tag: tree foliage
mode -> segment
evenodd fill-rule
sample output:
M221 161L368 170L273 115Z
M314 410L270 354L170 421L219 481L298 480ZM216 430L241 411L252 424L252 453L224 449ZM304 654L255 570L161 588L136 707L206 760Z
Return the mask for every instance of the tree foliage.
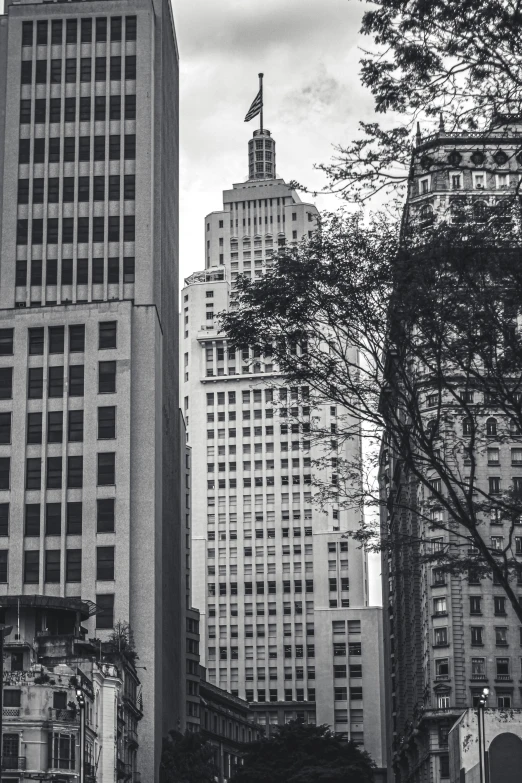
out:
M438 222L419 232L405 229L379 215L368 222L358 215L326 215L312 240L280 252L273 269L260 279L239 278L239 308L223 315L223 328L236 347L257 346L257 353L270 357L289 384L308 384L317 405L336 403L347 413L339 417L335 439L315 418L311 435L324 446L325 461L336 448L335 480L316 488L321 503L377 511L388 508L394 480L385 470L385 485L377 486L376 467L393 453L414 491L393 498L395 507L411 512L424 523L405 540L423 561L455 574L471 572L483 578L494 578L502 587L521 621L522 611L513 587L521 576L516 553L522 541L522 481L504 487L487 479L484 463L496 464L503 443L511 443L513 461L522 457L522 339L517 305L522 299L521 247L516 223L504 215L482 224ZM342 445L362 435L366 448L363 456L352 457ZM356 536L367 545L379 532L370 517ZM388 444L381 455L379 449L382 433L387 432Z
M346 742L332 734L327 726L315 726L293 722L277 728L272 736L260 740L249 747L243 766L239 767L232 779L234 783L372 783L374 765L369 755L352 742Z
M320 167L326 172L334 188L350 199L364 198L388 186L404 183L408 175L411 138L418 120L431 132L436 131L441 120L441 128L449 135L465 130L475 132L479 144L481 132L491 128L499 115L522 113L522 9L518 0L376 0L363 16L361 33L372 40L361 61L362 82L372 92L377 113L393 115L390 122L360 123L361 136L347 145L338 147L336 160Z
M168 737L164 738L160 768L160 783L214 783L218 772L214 762L214 750L201 734L187 731L184 735L175 731L170 731Z

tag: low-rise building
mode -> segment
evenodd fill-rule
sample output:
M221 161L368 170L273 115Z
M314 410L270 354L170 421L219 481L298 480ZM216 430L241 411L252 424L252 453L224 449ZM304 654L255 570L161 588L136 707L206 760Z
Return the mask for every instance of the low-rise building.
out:
M80 709L77 696L80 691L85 705L85 783L138 782L140 778L136 770L137 724L142 716L140 687L134 662L134 653L122 640L102 642L87 638L82 623L97 609L92 603L76 598L19 595L0 597L0 618L11 631L5 636L3 662L3 712L2 783L19 783L23 780L37 779L55 783L69 783L79 777L81 736Z
M227 783L237 766L242 763L242 759L246 751L246 745L261 738L263 734L262 729L253 722L254 717L248 702L206 681L206 670L201 666L200 700L201 733L213 747L215 751L214 759L219 771L219 783Z

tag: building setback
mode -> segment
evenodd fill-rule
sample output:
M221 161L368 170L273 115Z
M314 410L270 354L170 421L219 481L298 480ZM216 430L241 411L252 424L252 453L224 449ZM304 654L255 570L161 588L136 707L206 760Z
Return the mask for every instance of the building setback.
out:
M107 640L118 620L131 623L143 682L143 711L136 768L147 782L157 780L162 736L177 725L183 714L185 595L180 579L182 522L180 420L177 387L178 58L170 3L166 0L93 0L80 3L7 2L0 23L0 182L0 415L4 432L0 446L0 604L16 595L35 595L94 602L97 612L84 621L88 637Z
M435 563L427 563L422 554L434 552L457 541L453 534L427 524L412 509L421 497L418 485L404 472L385 436L381 457L380 480L386 506L382 509L381 530L388 544L382 556L387 722L390 772L398 783L443 783L451 777L448 732L463 711L476 706L485 685L489 687L488 707L502 711L522 708L520 647L522 628L502 588L487 578L447 574ZM430 225L442 216L459 224L467 215L481 224L493 213L510 221L512 201L520 180L522 125L520 118L506 118L485 134L438 132L424 139L418 134L413 154L406 217L415 226ZM488 403L482 392L470 390L470 406L477 406L476 418L482 417L479 431L483 436L475 445L475 484L488 493L488 487L508 488L520 481L520 435L509 428L508 418L493 407L485 414ZM459 407L447 397L442 399L442 411L451 422L442 433L440 443L466 443L466 422ZM482 534L494 547L497 536L501 544L509 534L507 524L494 514L485 515ZM437 416L432 389L427 383L420 393L425 422ZM470 462L455 448L455 463L466 477ZM431 519L444 521L445 511L432 504ZM522 537L514 530L516 553L522 553ZM522 579L515 586L522 598Z
M194 603L201 611L201 655L210 683L250 702L258 724L268 726L297 718L310 722L327 723L337 732L364 745L380 767L384 766L381 609L368 606L366 555L341 534L358 526L356 514L335 508L323 513L312 504L312 463L322 452L311 444L309 389L286 387L272 360L231 350L219 330L218 313L236 306L234 282L240 272L257 279L269 269L277 248L310 237L317 224L317 208L301 201L295 191L275 174L275 142L268 130L257 130L248 144L249 179L223 193L223 208L205 218L205 269L186 278L182 294L181 391L194 470L192 474L192 578ZM316 412L322 428L334 433L339 411L326 405ZM345 448L358 449L354 440ZM290 422L297 414L302 423Z

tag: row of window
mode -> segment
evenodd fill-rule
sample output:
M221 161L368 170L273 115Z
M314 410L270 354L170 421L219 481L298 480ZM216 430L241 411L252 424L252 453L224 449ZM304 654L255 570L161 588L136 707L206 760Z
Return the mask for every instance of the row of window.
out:
M232 582L228 583L218 583L218 592L216 592L216 583L207 583L207 592L208 596L215 596L238 595L238 586L237 582ZM277 593L276 581L270 581L266 583L266 592L264 582L256 582L256 595L273 594ZM305 590L303 590L303 580L295 580L294 585L294 593L313 593L314 589L314 579L306 579L304 583ZM244 595L253 595L254 593L252 582L244 582ZM289 582L285 582L284 587L289 586L282 591L289 594L291 590Z
M115 546L98 546L96 550L96 580L101 581L114 581L115 575ZM61 564L62 554L61 549L44 551L44 583L61 583ZM82 574L82 549L67 549L65 553L65 582L81 582ZM24 551L24 584L38 584L40 577L40 554L39 550ZM8 579L8 572L9 550L0 550L0 583L6 583Z
M98 439L114 439L116 435L116 407L112 406L98 407L97 432ZM47 443L62 443L64 432L64 411L50 411L47 415L46 439ZM69 410L67 414L67 441L72 442L83 442L84 436L84 410ZM27 413L27 444L43 444L43 416L42 412ZM12 418L11 413L0 413L0 445L7 445L11 443ZM49 393L50 397L55 395Z
M65 31L65 44L78 44L78 28L80 28L80 43L90 43L94 40L98 43L109 41L135 41L137 33L137 16L112 16L110 17L82 18L79 25L76 18L63 20L59 19L52 19L50 29L48 20L26 21L22 22L22 46L45 45L62 45L64 29ZM36 31L36 43L33 37Z
M61 235L59 229L59 218L47 218L46 225L46 243L54 245L61 241L63 244L86 243L90 241L94 243L117 242L121 239L126 242L135 242L135 215L124 215L123 218L119 216L109 216L107 222L107 230L104 216L92 217L92 225L89 217L77 217L75 230L75 218L61 218ZM31 222L31 245L40 245L44 243L44 220L40 218L33 218ZM27 245L29 240L29 219L17 219L16 245Z
M253 432L254 437L260 437L264 434L270 436L274 436L274 426L269 425L264 428L263 434L263 426L257 426L253 428L247 427L240 428L240 434L244 437L251 437ZM281 435L306 433L310 433L310 424L306 423L300 424L293 424L289 426L288 424L281 424L279 429ZM231 439L237 437L237 428L228 428L228 435ZM207 430L207 440L212 440L216 438L216 430ZM223 427L217 430L217 438L225 438L226 431Z
M434 628L434 647L449 646L448 627ZM470 626L470 636L471 646L484 646L484 627L480 626ZM508 634L509 627L494 627L495 641L495 646L509 646ZM519 629L520 635L520 641L522 645L522 628Z
M294 400L309 400L309 387L295 387L289 388L283 387L278 389L272 388L261 390L243 390L241 396L241 400L243 404L254 402L262 402L264 391L264 398L265 402L273 402L275 398L275 393L278 393L280 402L285 402L289 399ZM224 405L226 392L210 392L206 394L207 406L220 405ZM236 391L228 391L228 404L236 404ZM229 356L235 357L235 351L229 351ZM217 349L218 351L223 349Z
M66 390L69 396L84 396L84 365L69 365L68 385L64 384L64 366L53 366L48 368L47 391L47 397L61 398ZM98 394L116 393L116 361L98 362ZM42 399L44 390L44 368L40 367L28 369L28 382L27 393L28 399ZM12 367L0 368L0 399L12 399Z
M291 466L289 464L289 460L286 458L280 460L281 470L287 470L291 467L293 469L311 468L311 457L305 457L301 460L299 457L291 460ZM260 470L264 467L268 470L274 470L275 466L275 459L269 459L264 462L261 460L255 460L253 464L251 461L242 461L242 467L243 471ZM228 463L217 463L218 472L224 472L227 470L233 472L237 470L237 462L230 462ZM215 463L207 463L207 473L215 473Z
M119 257L108 257L107 261L103 258L93 258L91 264L91 284L103 284L106 278L108 284L119 284L121 277L121 266ZM30 263L30 278L28 282L28 260L17 260L16 265L15 283L16 287L39 286L43 285L43 263L41 259L32 259ZM78 258L76 264L76 285L89 285L89 262L87 258ZM47 258L45 269L45 285L58 285L58 260ZM72 258L63 258L61 264L61 274L60 281L61 285L72 285L74 281ZM135 283L135 257L123 257L123 283Z
M117 321L101 321L98 326L98 350L113 349L117 347ZM65 326L60 326L48 327L48 354L63 354L65 349ZM44 355L45 333L44 327L37 327L28 329L28 355ZM85 351L85 328L83 324L69 326L68 331L69 340L68 345L69 353ZM2 328L0 332L0 356L14 355L14 328Z
M512 667L511 658L503 657L494 659L494 676L500 678L511 677L511 671ZM486 679L487 667L487 658L483 657L471 657L471 678ZM435 659L435 676L439 678L445 678L450 676L450 658ZM522 659L520 659L520 668L522 673Z
M281 476L281 485L286 486L292 485L295 486L302 484L306 485L311 485L311 474L304 474L303 476L298 474L290 476ZM269 486L275 486L275 477L271 476L264 477L254 477L253 483L251 478L243 478L243 488ZM212 479L207 481L207 489L212 490L216 488L216 484L220 488L226 488L227 484L225 479L220 479L216 480ZM237 488L237 479L229 479L228 486L231 488ZM303 480L301 483L301 477Z
M48 118L50 123L60 123L62 119L62 103L60 98L52 98L48 101L43 98L33 101L24 98L20 102L20 124L45 124ZM70 123L76 122L76 97L64 99L63 110L63 121ZM124 106L124 119L133 121L136 117L136 95L125 95ZM91 121L91 99L81 97L79 101L78 112L78 121ZM60 162L60 137L50 137L49 142L49 162ZM115 120L121 120L121 95L111 96L109 118ZM64 161L74 160L74 137L64 136ZM19 163L27 162L27 148L30 148L29 139L21 139L19 156ZM105 110L99 100L98 116L94 119L105 120ZM35 139L35 158L37 149L40 154L43 146L41 142L45 139ZM88 143L84 141L80 146L80 150L87 156ZM100 152L93 160L104 160L105 156L100 157ZM96 150L100 150L101 142L97 142ZM111 159L118 159L113 150ZM79 160L90 160L90 157L84 157ZM80 137L80 139L87 139L92 137ZM34 162L44 162L34 159ZM36 145L37 140L40 144Z
M92 178L92 190L90 176L70 177L65 177L60 181L59 177L46 178L32 178L32 204L44 203L46 195L48 203L59 203L60 199L63 203L82 202L88 202L92 196L93 201L119 201L123 195L123 200L135 200L135 174L129 174L122 177L118 175L110 175L107 179L103 174ZM30 204L30 181L27 177L18 181L18 204Z
M96 514L96 533L113 533L115 529L115 502L114 498L97 499ZM68 501L65 505L65 531L67 535L82 535L83 519L83 509L82 502ZM30 503L25 505L24 518L24 535L28 537L39 537L41 533L42 506L38 503ZM61 535L62 529L62 505L58 503L46 503L43 508L44 514L45 535ZM10 503L0 503L0 537L9 536L10 512Z
M270 689L268 692L268 700L267 697L267 691L263 689L259 689L257 692L257 699L254 698L254 690L247 689L245 692L245 698L247 702L251 703L255 701L260 702L279 702L278 689ZM315 689L307 688L307 696L305 699L305 691L302 689L295 689L295 696L292 688L288 689L284 688L284 701L292 702L293 701L302 702L306 701L315 702Z
M65 487L70 489L83 487L83 456L68 456L65 461L60 457L47 457L46 462L45 489L62 489L64 478L64 462L66 467L66 476ZM116 482L116 452L98 452L97 457L97 486L114 486ZM25 489L30 490L40 490L42 483L42 458L26 458L26 472ZM10 490L11 474L11 457L0 457L0 490L5 491Z
M274 415L284 418L289 417L298 417L300 414L306 417L310 417L310 410L309 406L303 406L299 412L299 407L296 406L289 409L287 407L275 408L277 409L269 408L264 409L257 408L252 411L250 408L243 410L240 418L244 421L248 421L252 419L259 420L264 418L269 419L273 419ZM207 423L218 422L225 422L227 418L225 412L220 412L216 415L212 412L207 414ZM235 410L228 411L228 421L236 421L238 417Z
M111 134L110 135L80 136L78 140L78 154L76 147L76 137L72 136L58 137L49 137L47 149L49 163L59 163L62 158L66 162L75 162L77 158L81 161L105 161L108 156L108 160L121 160L121 134ZM124 160L134 160L136 156L136 139L135 134L125 134L123 148ZM45 138L36 138L33 144L33 163L45 163L46 142ZM19 163L30 163L31 139L21 139L19 147Z
M108 72L110 81L120 81L123 73L125 80L135 80L137 70L136 55L127 54L123 59L123 72L122 70L122 57L118 55L97 57L82 57L78 60L74 58L58 59L37 59L33 64L33 60L22 60L21 65L21 85L31 85L33 81L37 84L61 84L64 76L66 83L76 83L78 75L80 82L91 82L94 73L94 81L106 81L107 75L107 60L109 64Z

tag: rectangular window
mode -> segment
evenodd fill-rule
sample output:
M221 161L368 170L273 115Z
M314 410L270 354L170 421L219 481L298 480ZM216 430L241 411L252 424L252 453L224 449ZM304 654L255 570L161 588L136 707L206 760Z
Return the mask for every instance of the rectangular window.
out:
M82 549L68 549L66 552L66 582L81 582L82 574Z
M84 397L84 365L69 365L69 397Z
M61 489L62 485L62 457L48 457L47 462L47 476L46 487L49 489Z
M124 241L129 242L135 242L135 215L124 215L123 237Z
M136 136L133 134L126 134L124 137L124 159L136 159Z
M28 458L26 461L26 489L29 490L33 489L40 490L41 484L41 458Z
M68 502L66 512L66 529L67 535L82 535L82 502Z
M69 353L78 352L84 352L85 348L85 325L75 325L69 327Z
M84 410L70 410L68 414L68 442L83 442L84 416Z
M110 201L120 201L120 175L110 175L109 178L108 189L109 197L108 195Z
M136 119L136 94L125 95L125 109L124 111L125 115L125 119Z
M45 536L61 535L61 503L47 503L45 513Z
M0 444L11 444L11 412L5 413L0 413Z
M117 347L117 321L110 321L108 322L99 322L99 333L98 350L113 349Z
M12 381L13 367L0 367L0 400L12 399Z
M123 280L124 283L135 283L135 257L124 257Z
M63 201L67 204L71 204L74 200L74 177L64 177L62 187L62 197Z
M128 41L135 41L137 32L137 16L125 16L125 39Z
M9 503L0 503L0 536L9 536Z
M45 583L60 583L60 557L61 555L60 550L47 550L45 553Z
M92 77L91 68L91 64L92 62L90 57L82 57L80 61L80 82L90 82Z
M96 616L96 629L111 629L114 625L114 594L97 594L95 602L98 609Z
M116 393L116 361L105 361L103 362L99 362L98 385L98 391L100 394L105 393Z
M98 453L97 464L97 480L98 486L111 486L115 484L115 452L107 452L105 453Z
M107 42L107 18L103 17L100 17L95 19L96 35L96 42Z
M67 488L81 488L83 485L83 456L68 456L67 461Z
M48 411L47 432L47 437L48 443L62 443L63 439L63 411Z
M121 95L110 95L109 111L110 119L113 120L121 120ZM119 141L118 143L118 159L119 157Z
M115 430L116 418L116 406L105 406L103 407L98 407L98 439L114 439L116 436Z
M115 501L112 499L97 499L97 533L113 533L115 528Z
M64 368L63 366L49 366L48 383L48 396L51 398L58 398L63 397L64 383L64 378L63 374Z
M24 551L24 584L38 584L39 580L39 551Z
M40 537L40 516L41 510L39 502L38 504L25 504L25 536L32 537Z
M96 578L100 581L114 581L114 566L115 548L112 546L102 546L97 548L97 573Z
M124 175L124 200L135 200L135 174L130 175ZM118 190L119 188L119 182L118 184Z

